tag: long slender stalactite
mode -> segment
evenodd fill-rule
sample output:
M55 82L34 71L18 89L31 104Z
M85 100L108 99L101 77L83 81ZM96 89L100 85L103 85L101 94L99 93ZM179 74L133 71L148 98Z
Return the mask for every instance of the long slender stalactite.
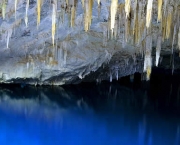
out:
M29 0L27 0L26 3L26 9L25 20L26 28L28 25L28 14L29 4Z
M15 7L15 18L16 20L16 16L17 6L18 0L15 0L14 9Z
M126 18L128 18L130 13L130 10L131 0L125 0L125 8Z
M113 37L113 33L115 24L115 19L118 5L118 0L112 0L111 3L111 26L112 35Z
M6 0L3 0L2 7L2 15L3 19L5 19L6 11L6 5L7 7L6 2Z
M152 12L153 0L148 0L147 8L146 17L146 27L149 28L151 23L152 16Z
M37 28L40 24L41 14L41 8L42 0L37 0Z
M163 0L158 0L158 16L157 21L159 21L160 22L162 18L162 6Z
M92 14L93 0L85 0L84 9L85 13L84 11L84 30L87 32L90 28L92 20Z
M52 4L52 43L54 47L55 36L56 26L56 14L57 2L58 1L54 0Z

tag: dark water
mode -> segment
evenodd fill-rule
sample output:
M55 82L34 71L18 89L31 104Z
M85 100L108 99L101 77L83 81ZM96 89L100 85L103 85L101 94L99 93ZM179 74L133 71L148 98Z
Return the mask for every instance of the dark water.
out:
M84 84L75 86L55 87L31 87L26 86L22 88L18 86L0 86L0 145L180 145L180 91L179 76L174 77L160 74L161 75L153 75L151 80L149 83L139 82L139 77L137 74L133 83L130 83L128 78L121 79L121 81L112 83L103 83L98 85L94 84Z

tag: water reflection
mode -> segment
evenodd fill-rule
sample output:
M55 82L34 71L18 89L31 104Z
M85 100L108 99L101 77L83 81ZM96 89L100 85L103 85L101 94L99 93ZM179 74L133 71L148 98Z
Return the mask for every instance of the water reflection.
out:
M101 145L115 145L119 144L124 145L161 145L176 145L180 144L180 121L178 116L180 111L177 100L179 100L179 86L175 88L168 86L165 87L172 93L165 93L157 89L157 94L151 91L158 88L152 87L154 86L153 81L148 90L142 87L138 88L120 86L119 84L106 84L96 85L92 84L79 86L51 87L26 87L22 88L16 87L0 87L0 144L8 145L9 144L18 145L22 144L45 145L57 145L61 144L66 145L90 145L94 144ZM161 95L162 92L163 98Z

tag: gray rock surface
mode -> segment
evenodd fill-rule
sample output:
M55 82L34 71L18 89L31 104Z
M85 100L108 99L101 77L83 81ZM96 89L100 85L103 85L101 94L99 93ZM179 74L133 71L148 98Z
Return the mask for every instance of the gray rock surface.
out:
M117 38L107 39L108 22L105 22L110 18L108 7L110 6L110 2L106 0L101 0L101 10L100 17L98 17L98 5L95 0L94 3L92 13L92 24L88 32L84 32L84 22L83 15L84 13L82 8L81 1L77 1L76 10L75 27L69 27L68 13L64 13L64 23L62 20L63 11L60 7L63 1L58 1L56 30L55 41L55 46L52 45L51 28L51 17L52 7L49 0L44 0L41 13L41 22L37 30L36 21L36 0L30 0L30 3L28 13L28 27L26 27L24 22L26 3L24 0L20 0L18 5L15 20L14 5L14 0L8 0L6 12L6 18L3 20L1 16L0 18L0 83L18 83L46 85L58 85L79 83L82 81L98 81L115 79L124 76L133 74L136 72L143 72L144 54L143 55L144 50L143 46L132 43L133 39L131 36L127 42L124 41L124 27L120 28ZM157 14L154 14L157 10L157 2L155 1L153 5L153 14L151 36L153 40L152 43L153 51L155 49L159 32L158 28L160 25L157 21ZM165 40L162 45L160 61L164 57L162 56L171 54L172 40ZM177 49L177 39L175 39L174 48ZM134 1L132 0L131 3L133 14ZM170 1L168 5L174 5L177 3ZM139 6L147 1L142 0L139 4ZM8 34L11 36L7 46ZM125 1L119 1L119 4L123 4ZM133 26L133 17L130 19ZM179 61L178 56L174 59ZM172 67L167 64L163 66ZM144 38L150 34L145 34ZM143 38L140 43L138 44L142 44ZM173 68L180 68L178 66Z

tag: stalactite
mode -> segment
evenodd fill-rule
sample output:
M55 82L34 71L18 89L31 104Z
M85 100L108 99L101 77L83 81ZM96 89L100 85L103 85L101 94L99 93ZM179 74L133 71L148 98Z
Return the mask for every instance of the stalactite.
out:
M52 43L54 47L55 34L56 28L56 10L57 4L56 0L54 0L54 2L52 4L52 9L53 7L52 12Z
M152 12L153 0L148 0L147 8L146 17L146 27L149 28L150 26L151 21L152 17Z
M118 80L119 76L118 77L119 73L118 75L118 68L116 71L116 80Z
M174 44L177 31L176 29L176 25L175 23L173 34L172 46L171 51L172 49L172 53L173 55Z
M9 48L9 41L12 34L12 29L8 29L7 32L7 36L6 40L7 38L7 42L6 45L7 43L7 48Z
M71 27L73 27L75 23L75 20L76 10L74 6L72 6L71 11Z
M17 6L18 0L15 0L15 6L14 4L15 12L15 18L16 20L16 16Z
M67 50L64 50L64 65L66 65L67 61Z
M29 0L27 0L26 3L26 9L25 20L26 28L28 25L28 14L29 4Z
M100 0L97 0L98 5L100 5Z
M7 7L6 2L6 0L3 0L2 7L2 15L3 19L5 19L6 11L6 5Z
M106 48L107 44L107 32L108 34L107 27L105 25L103 28L103 46L105 46Z
M166 14L166 10L167 6L169 0L164 0L164 14Z
M139 16L138 14L139 10L139 6L137 3L136 10L135 20L134 31L135 34L134 35L134 40L135 44L138 44L140 39L140 33L139 35L140 29ZM137 1L136 0L136 2L137 2Z
M125 8L126 18L128 18L130 13L130 10L131 0L125 0Z
M144 67L144 72L145 70L147 74L146 79L149 80L150 78L151 73L152 61L151 50L152 52L152 36L150 35L151 36L147 36L146 41L146 51L145 49L146 53L145 51Z
M161 46L162 37L160 35L157 39L157 43L156 52L156 66L158 66L160 56Z
M42 0L37 0L37 28L40 24L41 14L41 10Z
M168 12L167 18L166 31L166 39L169 39L171 32L171 28L173 13L173 11L171 7L169 7Z
M162 33L162 41L164 42L166 35L166 30L167 26L166 28L167 22L167 16L164 15L162 19L161 27Z
M66 0L66 5L69 5L69 0Z
M180 28L179 26L178 38L178 46L180 52ZM179 52L179 56L180 58L180 54Z
M85 5L84 12L85 10L84 14L85 12L84 17L84 28L86 32L89 30L91 24L92 18L92 14L93 0L89 0L87 1L89 2L85 1Z
M112 73L111 70L109 76L110 74L110 82L112 82Z
M162 6L163 0L158 0L158 16L157 20L158 22L161 21L162 17Z
M133 5L135 5L134 9L133 13L134 12L133 26L133 28L132 33L134 37L136 24L137 15L137 11L136 13L137 7L137 0L135 0L135 4Z
M115 18L117 10L118 4L118 0L112 0L111 3L111 28L112 34L114 33L113 32L115 24ZM112 35L112 36L113 36L114 35Z
M82 6L84 9L85 1L85 0L81 0Z
M130 34L130 23L129 19L126 19L125 22L125 37L126 43L128 41Z
M101 8L100 0L99 0L98 7L98 18L100 18Z

